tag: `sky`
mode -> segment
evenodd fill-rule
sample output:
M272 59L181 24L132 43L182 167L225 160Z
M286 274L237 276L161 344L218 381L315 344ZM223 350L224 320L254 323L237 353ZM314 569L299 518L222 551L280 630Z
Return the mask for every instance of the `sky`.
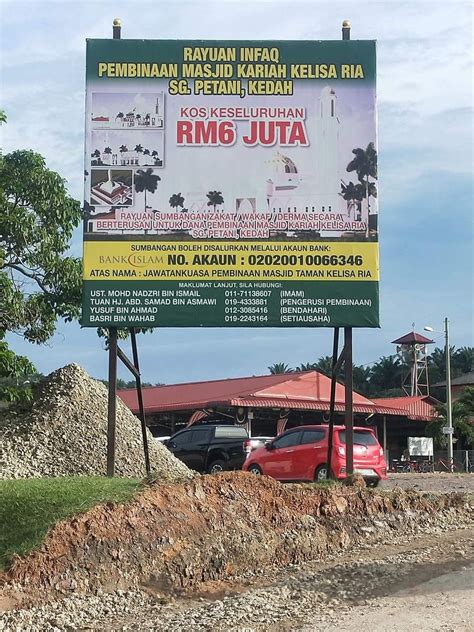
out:
M473 344L473 24L472 1L398 0L346 2L336 0L221 2L70 0L0 0L1 47L0 56L0 108L6 111L9 123L1 127L3 153L18 149L33 149L44 156L48 166L67 180L70 195L82 201L85 70L85 38L111 38L113 18L121 17L123 39L340 39L342 20L352 20L351 39L376 39L378 43L377 99L378 103L379 189L381 276L381 328L354 330L354 363L368 365L396 351L391 341L415 328L420 333L426 324L441 332L445 316L450 320L450 342L457 347ZM142 379L148 382L170 383L266 374L270 365L282 361L293 367L332 353L332 329L182 329L159 329L138 338ZM29 357L42 374L74 361L82 366L92 375L103 379L107 373L107 353L95 330L59 322L57 333L47 344L38 348L13 335L8 340L13 350ZM82 256L81 234L77 230L71 248L74 255ZM443 346L443 333L434 334L437 346ZM123 368L119 376L130 379Z

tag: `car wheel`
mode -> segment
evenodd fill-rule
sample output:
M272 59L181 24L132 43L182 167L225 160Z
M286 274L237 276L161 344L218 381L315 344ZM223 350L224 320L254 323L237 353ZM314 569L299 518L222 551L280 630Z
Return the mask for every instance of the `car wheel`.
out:
M221 472L225 471L225 462L221 460L219 460L212 462L208 467L208 473L213 474L221 473Z
M255 475L261 476L262 475L262 471L260 467L258 465L254 464L253 464L249 466L248 471L249 472Z
M370 479L366 481L366 484L368 487L375 488L379 485L380 481L380 479Z
M315 481L322 481L327 479L327 465L325 464L321 464L316 470L314 478Z

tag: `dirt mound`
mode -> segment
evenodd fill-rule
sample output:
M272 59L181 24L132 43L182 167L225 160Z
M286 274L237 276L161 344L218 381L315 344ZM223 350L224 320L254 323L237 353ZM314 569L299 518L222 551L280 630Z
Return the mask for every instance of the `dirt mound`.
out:
M143 587L155 593L194 590L208 582L225 579L246 572L261 571L268 567L321 558L361 541L378 541L397 529L408 534L422 528L434 520L461 526L473 518L461 495L427 496L402 491L384 495L342 486L328 489L313 489L303 486L284 486L266 477L255 477L242 471L214 476L200 476L187 483L171 485L153 485L124 505L97 506L81 516L58 524L51 530L41 548L22 559L16 558L4 576L3 599L24 604L68 594Z
M82 368L75 364L71 364L52 373L38 385L32 407L27 413L7 410L0 415L0 478L16 478L83 475L106 475L107 409L107 388L100 382L91 378ZM118 476L143 477L145 472L140 422L121 401L117 398L116 459L116 472ZM148 433L151 467L154 474L161 480L172 481L188 479L192 476L191 471Z

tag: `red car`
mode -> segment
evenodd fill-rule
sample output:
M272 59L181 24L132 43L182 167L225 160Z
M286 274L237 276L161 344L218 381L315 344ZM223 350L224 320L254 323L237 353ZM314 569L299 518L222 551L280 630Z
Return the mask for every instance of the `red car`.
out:
M281 481L307 481L322 480L326 478L327 470L328 425L312 425L292 428L249 454L242 468L257 475L265 474ZM382 448L372 430L365 427L355 427L353 456L354 462L354 471L361 474L370 486L376 486L381 479L385 479L387 470ZM332 473L334 478L341 479L346 477L346 460L345 427L334 425L332 463Z

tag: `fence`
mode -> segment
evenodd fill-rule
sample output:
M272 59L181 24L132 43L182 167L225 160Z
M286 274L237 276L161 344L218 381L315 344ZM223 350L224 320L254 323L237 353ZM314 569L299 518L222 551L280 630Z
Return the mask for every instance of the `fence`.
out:
M453 457L454 471L459 472L474 472L474 450L455 450L453 453ZM435 451L433 462L435 471L448 471L450 470L447 451Z

